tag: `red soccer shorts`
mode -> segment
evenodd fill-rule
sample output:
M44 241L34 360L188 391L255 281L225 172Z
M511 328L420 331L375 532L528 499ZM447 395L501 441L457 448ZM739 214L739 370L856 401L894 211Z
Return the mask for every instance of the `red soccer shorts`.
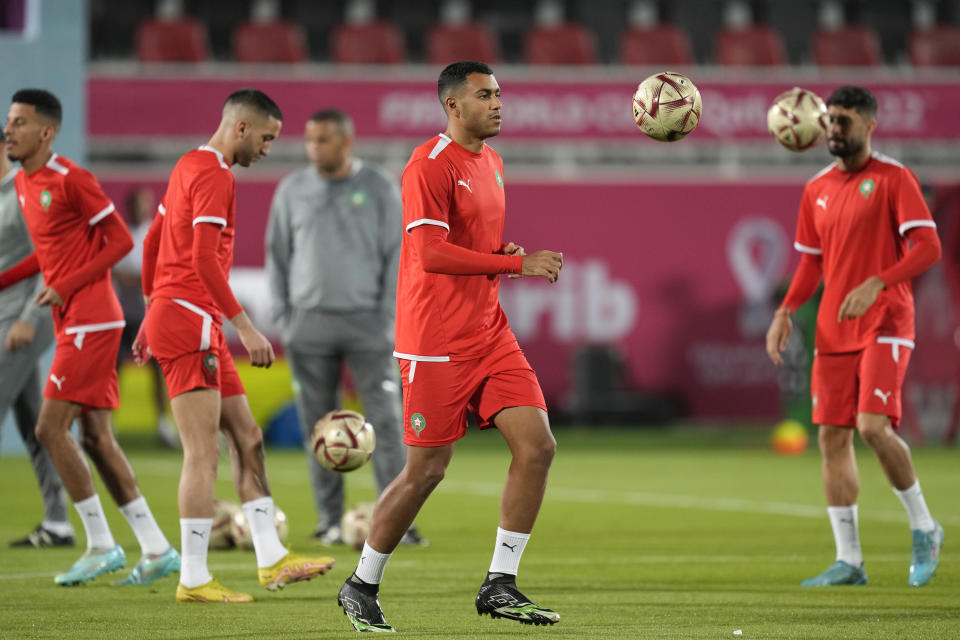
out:
M481 429L493 428L492 418L502 409L518 406L534 406L546 410L546 404L537 378L515 340L511 340L484 357L472 360L436 362L400 360L403 389L404 443L408 445L430 447L450 444L463 437L466 432L468 411L474 415Z
M816 355L814 360L811 384L813 407L813 422L819 424L855 427L857 413L875 413L889 416L893 427L898 427L901 414L901 390L914 342L902 339L881 337L860 352Z
M244 394L245 390L236 369L219 324L210 314L189 302L177 300L159 299L152 303L146 318L146 337L150 350L159 363L165 379L171 399L185 392L200 388L218 389L223 397Z
M116 361L122 333L123 320L103 325L114 325L114 328L102 329L97 325L87 325L94 330L83 331L84 327L71 327L64 331L58 331L56 349L44 391L44 397L81 404L87 409L115 409L119 407L119 394Z

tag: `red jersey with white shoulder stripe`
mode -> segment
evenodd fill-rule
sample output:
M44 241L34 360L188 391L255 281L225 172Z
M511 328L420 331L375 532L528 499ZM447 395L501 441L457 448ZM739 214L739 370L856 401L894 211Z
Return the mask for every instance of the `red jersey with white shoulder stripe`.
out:
M395 356L404 359L428 361L463 360L477 358L487 354L504 339L513 339L506 316L499 302L499 276L453 275L427 272L408 234L419 225L435 225L447 230L446 242L479 252L491 254L500 250L505 219L505 205L502 158L485 144L480 153L474 153L441 134L415 149L402 174L403 221L405 232L402 243L398 279L395 342Z
M15 174L15 184L19 202L30 234L45 283L56 283L82 268L102 250L106 241L97 224L116 209L92 173L64 157L54 153L43 167L29 175L22 169ZM61 305L51 307L57 332L95 331L123 327L124 317L111 283L110 270L106 270L65 299Z
M851 171L842 171L835 164L823 170L807 183L800 204L795 246L798 251L822 256L824 288L817 319L816 350L822 354L860 351L872 342L896 341L913 348L914 330L914 307L911 283L905 280L883 291L863 317L837 322L839 307L849 292L870 277L879 274L899 261L907 251L906 234L915 227L936 228L922 195L918 180L908 167L875 151L863 166Z
M217 256L224 273L228 278L233 261L235 230L235 178L220 152L206 145L182 155L172 171L167 189L159 211L165 217L161 235L151 299L160 298L185 301L211 315L217 323L222 322L222 312L197 273L194 265L193 244L194 227L199 224L213 224L221 227Z

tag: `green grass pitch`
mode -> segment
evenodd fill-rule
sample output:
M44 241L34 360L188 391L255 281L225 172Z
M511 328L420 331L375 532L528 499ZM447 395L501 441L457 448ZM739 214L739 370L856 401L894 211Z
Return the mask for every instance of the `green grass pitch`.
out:
M798 582L823 570L833 560L833 542L825 512L816 451L795 457L780 457L767 450L765 433L741 431L557 429L559 448L543 510L521 565L518 585L532 599L561 613L557 626L532 628L476 615L473 601L492 554L500 488L508 462L506 448L495 432L473 433L459 443L446 479L425 506L417 524L432 543L428 548L399 548L387 568L380 596L388 619L405 637L439 639L534 637L547 638L718 638L943 639L960 637L960 552L960 501L957 497L958 463L956 450L920 449L913 452L926 497L947 531L940 572L924 589L907 587L910 536L901 507L869 450L858 449L861 474L860 525L870 583L864 587L802 589ZM68 567L81 550L11 550L4 542L23 535L41 519L40 502L27 459L2 459L0 510L0 638L349 638L355 635L336 603L336 592L357 561L357 552L336 548L337 566L326 576L270 594L257 585L253 552L212 552L210 568L225 584L255 594L256 602L246 605L176 604L173 576L145 588L110 586L123 571L78 588L55 587L52 576ZM324 552L307 541L315 520L302 452L271 449L267 456L273 494L291 522L290 545L302 552ZM175 500L180 454L153 450L129 435L124 441L143 490L168 537L177 543L179 532ZM106 511L116 537L128 552L128 568L139 558L137 543L118 510L110 503ZM367 467L348 476L348 504L373 499L372 471ZM223 457L217 496L234 499L227 460Z

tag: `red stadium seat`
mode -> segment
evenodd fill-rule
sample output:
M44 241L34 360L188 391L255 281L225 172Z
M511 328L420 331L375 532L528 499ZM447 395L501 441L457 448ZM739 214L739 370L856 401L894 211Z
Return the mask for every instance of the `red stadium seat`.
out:
M140 24L136 37L136 43L139 60L145 62L197 62L209 59L210 53L206 27L201 21L190 17L184 17L172 20L149 19Z
M428 63L443 64L458 60L474 60L493 64L499 60L499 46L495 35L483 24L474 22L460 26L436 25L426 34L426 55Z
M308 58L305 33L301 26L282 20L270 22L248 22L238 27L233 34L233 58L240 62L266 62L287 63L302 62Z
M722 28L717 32L714 42L714 63L725 66L779 66L785 64L785 56L783 43L779 34L768 26L757 24L744 29L732 29Z
M861 25L847 25L837 29L820 29L813 34L811 46L814 60L818 66L876 66L882 63L879 42L877 35L872 29Z
M342 24L335 29L331 37L332 45L331 55L334 62L341 63L370 64L391 64L406 62L406 51L403 33L396 25L382 21L374 21L360 25L352 25Z
M960 66L960 27L949 25L938 25L928 29L916 29L910 34L908 44L909 54L912 64L919 67L942 66Z
M597 62L596 42L593 34L582 25L571 23L566 23L555 27L533 27L526 33L524 43L525 61L530 64L551 65L589 65Z
M622 33L620 41L620 60L623 64L638 65L689 65L694 61L690 41L686 32L672 24L661 24L650 28L629 28Z

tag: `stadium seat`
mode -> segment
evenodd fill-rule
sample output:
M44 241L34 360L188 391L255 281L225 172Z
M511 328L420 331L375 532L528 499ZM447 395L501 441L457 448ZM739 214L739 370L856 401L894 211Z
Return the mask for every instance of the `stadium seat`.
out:
M716 33L714 41L714 63L725 66L780 66L786 62L783 43L779 34L768 26L761 24L754 24L745 28L740 29L722 28Z
M672 24L659 24L649 28L629 28L620 35L620 63L632 65L689 65L694 61L689 37L685 31Z
M567 22L554 27L532 27L524 36L524 58L527 63L543 65L589 65L597 62L597 50L594 35L582 25Z
M331 51L332 60L337 63L360 64L391 64L406 62L406 51L403 33L396 25L378 20L366 23L355 25L341 24L334 31L331 37L332 46Z
M248 22L239 26L233 33L233 56L236 61L242 62L287 63L302 62L308 58L305 32L301 26L282 20L267 22Z
M426 55L428 63L445 64L455 60L475 60L493 64L499 60L499 46L496 37L491 30L481 23L473 22L462 25L448 25L440 24L436 25L429 30L426 37Z
M210 56L210 52L206 27L201 21L190 17L182 17L170 20L149 19L141 23L137 31L136 42L138 57L141 62L197 62L207 60Z
M862 25L848 25L835 29L819 29L812 35L811 48L815 63L820 66L876 66L882 63L879 42L877 35L873 30Z
M945 66L960 66L960 27L947 24L942 24L924 29L915 29L910 33L908 43L909 56L913 65L920 67Z

